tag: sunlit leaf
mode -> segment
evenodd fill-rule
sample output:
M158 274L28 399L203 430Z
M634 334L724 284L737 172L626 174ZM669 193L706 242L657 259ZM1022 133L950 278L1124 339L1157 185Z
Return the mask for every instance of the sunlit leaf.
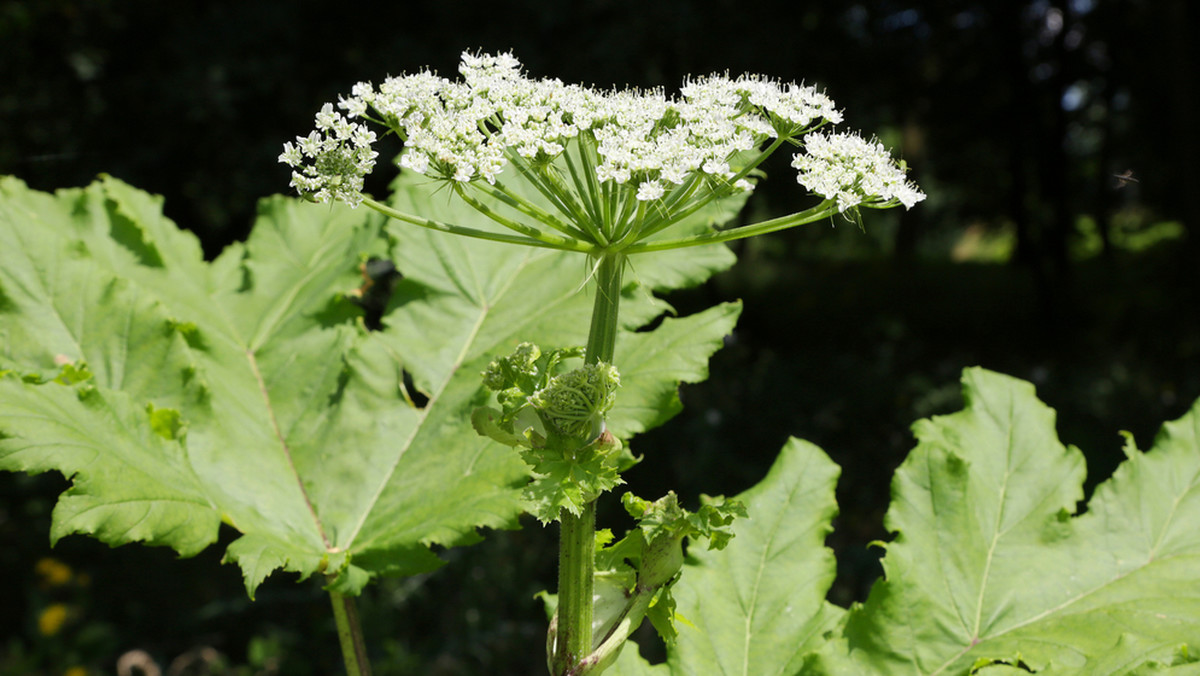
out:
M222 521L240 532L225 554L242 568L249 594L274 570L326 575L326 582L344 593L357 593L372 577L426 571L442 563L429 547L471 543L480 528L513 526L530 471L513 450L474 433L469 414L488 398L479 375L487 361L525 339L560 346L584 344L591 308L586 257L462 239L384 220L369 210L313 205L281 197L263 199L251 236L207 263L195 238L162 217L160 200L107 177L91 186L50 195L30 190L14 178L0 181L0 368L0 469L62 472L74 481L56 509L52 536L86 532L112 545L141 541L193 555L215 541ZM645 390L667 398L681 380L696 380L721 337L683 344L658 329L636 339L670 345L686 368L657 373L631 361L632 397ZM402 277L379 332L366 331L353 292L363 284L359 265L369 256L392 258ZM478 212L448 203L435 187L419 179L399 183L395 199L429 215L485 227ZM625 325L636 330L666 308L632 282L627 286ZM634 415L635 429L645 429L674 411ZM54 378L65 368L92 376L74 386L75 378Z
M638 674L673 674L752 675L794 673L794 666L805 654L823 644L823 633L832 628L845 612L823 600L835 572L833 553L823 546L836 510L834 487L840 471L818 447L795 439L788 441L764 481L736 497L744 503L749 516L733 521L733 537L724 550L707 550L702 543L692 543L680 580L672 589L681 621L677 622L678 640L666 663L651 670L636 654L636 646L627 646L612 673L627 676Z
M834 672L964 674L974 663L993 661L1040 671L1051 666L1074 673L1121 673L1155 659L1167 664L1184 644L1195 662L1200 644L1200 487L1200 403L1183 419L1166 424L1148 453L1136 451L1096 490L1083 515L1073 516L1083 495L1084 461L1079 450L1061 445L1054 432L1054 412L1036 399L1030 384L979 369L968 369L964 375L965 411L920 422L915 428L919 444L897 473L887 525L896 535L884 560L886 579L877 584L864 606L851 613L845 632L850 661Z
M886 525L896 535L886 546L885 579L877 582L867 601L845 613L823 601L835 567L821 544L833 504L801 500L808 491L782 481L784 467L798 467L798 457L814 465L799 475L827 476L827 460L812 448L792 441L766 479L743 496L752 518L735 522L736 535L725 552L697 552L676 587L682 616L696 625L696 631L683 628L666 664L651 666L628 648L613 671L620 675L717 674L957 675L966 674L1195 674L1200 667L1200 458L1200 401L1182 419L1166 424L1148 453L1127 447L1128 459L1099 487L1080 515L1085 464L1079 450L1061 445L1054 431L1054 412L1036 399L1030 384L977 368L964 372L965 411L916 423L917 446L896 473ZM768 540L755 530L763 518L771 526ZM796 542L786 553L763 542ZM794 501L763 502L765 495L785 495Z

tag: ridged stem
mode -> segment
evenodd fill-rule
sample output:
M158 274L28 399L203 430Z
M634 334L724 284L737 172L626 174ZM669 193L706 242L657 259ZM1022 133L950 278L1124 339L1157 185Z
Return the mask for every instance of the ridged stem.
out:
M555 648L550 660L553 676L564 676L578 672L581 663L593 650L592 628L595 560L595 501L586 504L577 516L564 510L560 523L560 549L558 599ZM591 363L612 363L615 349L622 278L625 261L623 254L605 254L599 258L595 271L596 286L592 320L586 350L586 362Z

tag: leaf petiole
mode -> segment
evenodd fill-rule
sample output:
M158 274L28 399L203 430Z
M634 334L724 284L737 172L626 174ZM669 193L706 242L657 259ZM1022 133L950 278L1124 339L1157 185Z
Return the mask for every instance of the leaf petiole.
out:
M333 590L329 590L338 635L348 676L371 676L371 668L367 655L360 621L354 599Z

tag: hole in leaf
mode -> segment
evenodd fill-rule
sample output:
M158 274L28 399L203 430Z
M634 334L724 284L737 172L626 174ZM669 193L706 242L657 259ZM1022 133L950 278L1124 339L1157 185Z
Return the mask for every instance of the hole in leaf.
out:
M382 317L387 309L397 282L402 278L394 263L390 260L372 257L358 266L364 283L351 294L352 301L364 311L364 322L369 331L377 331L382 329Z
M403 386L416 408L425 408L429 401L429 397L417 389L410 373L406 369L403 372Z
M1031 667L1019 659L1013 660L997 659L988 660L986 664L979 665L971 670L970 674L974 675L976 674L985 675L993 672L1004 673L1009 673L1010 669L993 669L993 667L1009 667L1020 671L1024 671L1030 673L1036 673Z
M330 296L324 306L311 315L311 318L324 328L329 328L337 325L355 321L362 314L356 299L348 298L340 294Z

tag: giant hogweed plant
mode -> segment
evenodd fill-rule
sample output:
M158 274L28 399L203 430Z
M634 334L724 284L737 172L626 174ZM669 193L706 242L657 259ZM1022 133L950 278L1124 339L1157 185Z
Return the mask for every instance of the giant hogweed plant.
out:
M812 444L790 440L763 482L733 499L709 498L688 512L675 495L621 498L638 525L620 539L595 525L595 504L635 461L627 441L678 412L677 384L699 380L741 308L730 303L647 327L670 308L652 294L696 284L734 263L725 241L829 219L857 221L861 208L910 207L924 197L878 142L825 130L842 116L817 89L754 76L693 78L671 99L658 91L604 91L527 78L511 55L465 55L458 83L426 72L363 85L316 115L316 130L283 148L297 191L314 205L280 196L263 201L251 237L206 263L194 238L164 219L157 200L111 178L52 196L0 179L0 469L61 472L74 482L55 507L50 539L83 532L115 545L138 541L193 555L214 542L222 522L239 532L225 556L241 568L249 596L275 570L320 577L330 595L349 674L370 672L352 599L374 578L430 571L442 563L430 548L470 544L482 528L513 528L522 512L560 525L560 571L546 648L550 674L735 674L1200 673L1200 406L1164 428L1149 453L1127 443L1128 458L1079 513L1084 467L1080 452L1057 441L1052 414L1025 383L977 368L964 372L965 410L916 424L917 447L895 475L883 578L865 603L846 610L824 601L836 566L823 541L835 512L836 466ZM786 145L813 206L794 215L728 228L766 158ZM391 260L402 274L377 330L367 330L357 298L367 287L360 270L372 258ZM362 194L363 178L374 166L376 130L402 139L401 172L386 202ZM646 617L668 643L668 662L652 666L623 644Z

